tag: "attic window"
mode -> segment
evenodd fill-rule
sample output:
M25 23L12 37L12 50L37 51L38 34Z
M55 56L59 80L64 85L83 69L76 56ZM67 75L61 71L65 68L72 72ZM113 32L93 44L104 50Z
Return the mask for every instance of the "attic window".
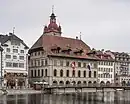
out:
M16 40L11 40L11 45L16 45L20 46L20 41Z
M74 52L74 54L78 55L82 55L83 51L82 49L76 49Z
M68 44L66 47L62 49L62 52L68 54L70 54L71 50L72 51L70 46Z
M51 51L55 53L59 53L61 48L56 46L53 46L51 49Z

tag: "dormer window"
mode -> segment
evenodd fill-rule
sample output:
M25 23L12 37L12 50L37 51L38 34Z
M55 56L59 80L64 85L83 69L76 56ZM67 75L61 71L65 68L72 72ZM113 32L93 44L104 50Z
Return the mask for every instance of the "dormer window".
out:
M78 55L82 55L83 51L82 49L76 49L74 52L74 54Z
M55 45L51 47L51 51L54 53L59 53L61 48L56 45Z
M62 52L68 54L70 54L71 49L63 49Z
M20 46L20 42L17 40L11 40L11 45L16 45Z

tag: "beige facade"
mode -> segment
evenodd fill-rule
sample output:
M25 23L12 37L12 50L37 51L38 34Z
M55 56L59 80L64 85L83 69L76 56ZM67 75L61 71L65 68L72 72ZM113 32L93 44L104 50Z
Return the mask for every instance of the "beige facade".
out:
M42 81L44 80L50 84L48 85L65 85L73 83L76 84L82 84L95 83L97 82L97 61L93 60L89 60L85 59L86 60L80 59L73 59L69 57L43 57L35 56L33 57L34 56L30 57L30 64L29 68L30 70L29 74L32 82ZM35 65L38 67L33 67L31 63L34 61L32 60L36 60L36 58L39 63L39 66ZM75 63L75 69L73 69L71 65L74 61ZM87 66L89 63L91 66L91 70L88 69ZM41 64L44 63L43 65Z

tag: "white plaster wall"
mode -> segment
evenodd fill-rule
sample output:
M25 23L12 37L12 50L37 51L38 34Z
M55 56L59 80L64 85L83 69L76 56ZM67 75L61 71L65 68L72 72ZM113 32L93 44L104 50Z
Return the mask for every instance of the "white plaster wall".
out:
M6 46L1 47L4 49L3 52L3 69L7 69L5 70L9 69L14 70L27 70L27 65L26 67L27 63L27 58L26 57L28 50L29 49L24 49L25 46L21 43L20 42L20 46L12 45L11 46L11 41L7 41L5 44L9 45L5 47ZM6 67L6 62L14 62L21 63L19 62L24 63L24 68L22 68L16 67L18 68L10 67ZM5 56L7 54L11 55L11 59L6 59ZM13 53L13 49L18 49L18 53ZM24 60L20 60L19 57L20 56L24 56ZM6 48L10 48L10 52L6 52ZM13 59L13 55L16 55L17 57L17 59ZM20 53L20 50L24 50L24 53Z
M114 61L112 66L108 65L99 65L98 63L98 69L100 68L100 72L99 69L98 72L98 74L102 74L106 72L105 70L105 72L103 71L101 71L101 68L103 68L104 71L104 67L105 68L108 68L113 69L111 70L113 71L108 73L112 75L112 78L102 78L98 77L99 84L102 80L103 81L106 83L108 80L110 83L114 83ZM108 61L103 61L106 62Z

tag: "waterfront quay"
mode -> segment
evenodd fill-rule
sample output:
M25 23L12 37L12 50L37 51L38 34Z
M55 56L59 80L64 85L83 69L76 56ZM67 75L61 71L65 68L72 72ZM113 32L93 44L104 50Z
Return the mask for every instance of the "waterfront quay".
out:
M106 90L106 92L111 91L126 90L130 90L130 86L78 86L74 85L76 86L49 86L44 88L44 92L49 93L77 93L92 92L98 92L99 91L104 93Z
M63 94L33 94L25 94L21 95L20 93L20 95L16 94L17 95L7 95L9 96L4 95L0 96L0 104L129 104L130 100L129 98L130 96L129 91L119 91L115 92L105 92L104 94L100 92L95 92L79 93Z

